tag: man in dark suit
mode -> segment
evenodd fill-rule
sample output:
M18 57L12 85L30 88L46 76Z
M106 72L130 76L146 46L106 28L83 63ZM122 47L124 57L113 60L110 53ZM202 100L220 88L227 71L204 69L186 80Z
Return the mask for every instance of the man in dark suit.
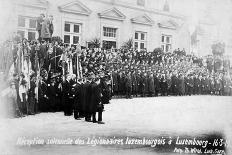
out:
M41 41L41 36L42 22L44 21L45 15L43 13L41 14L40 15L37 19L36 22L37 20L37 25L36 29L38 32L39 36L38 40Z
M71 95L71 86L70 82L71 78L70 75L67 75L67 77L65 81L63 81L62 86L62 101L64 109L64 115L66 116L70 116L72 115L72 111L69 109L72 109L71 100L70 101Z
M81 106L83 106L81 100L82 102L82 95L81 97L82 87L83 89L81 80L83 79L78 79L76 84L75 87L75 92L74 103L74 107L73 105L74 109L74 117L76 120L80 120L80 117L83 117L83 113L82 111L83 107Z
M100 84L100 80L99 78L95 78L95 76L93 73L91 76L92 80L92 82L90 84L90 92L89 96L90 100L88 107L88 112L91 113L92 118L92 122L95 123L104 124L104 122L102 122L102 117L103 107L103 103L102 105L101 100L102 94ZM98 122L96 119L96 114L98 111Z
M56 104L56 98L58 97L57 90L55 86L55 79L53 79L55 78L51 79L50 84L48 84L48 94L49 106L49 110L50 112L54 112L58 109L55 108L57 107Z
M87 78L83 85L83 90L81 94L81 98L82 98L81 102L82 108L82 112L83 112L85 117L85 121L90 122L91 120L91 114L88 110L88 108L90 101L90 93L91 95L90 86L91 86L90 83L91 83L90 78Z

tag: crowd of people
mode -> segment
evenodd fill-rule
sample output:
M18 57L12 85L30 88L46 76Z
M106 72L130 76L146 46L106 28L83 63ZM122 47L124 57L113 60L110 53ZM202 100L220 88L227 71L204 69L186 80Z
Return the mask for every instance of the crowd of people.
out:
M52 22L53 17L46 18L42 13L37 22L37 28L39 35L38 41L29 41L26 39L17 39L16 37L9 47L7 54L8 58L3 58L4 61L12 59L12 64L6 77L2 81L8 80L10 87L3 90L1 95L6 101L12 115L17 116L33 115L42 112L52 112L63 111L65 116L69 116L73 115L75 119L85 118L86 121L95 123L104 124L102 120L102 114L105 104L109 104L112 97L123 97L127 98L138 97L166 96L175 95L219 95L232 96L232 84L231 77L228 70L211 70L212 66L207 66L202 59L190 54L186 54L185 50L176 50L171 53L164 53L161 48L157 48L153 51L130 49L111 49L93 48L89 49L81 46L64 44L62 41L56 38L51 38L54 28ZM96 113L98 113L98 121L96 118Z
M175 95L228 95L226 96L232 95L232 85L231 78L228 71L218 71L216 72L208 70L202 59L196 57L192 55L188 55L184 52L162 53L161 50L150 52L145 51L141 52L132 51L128 50L129 51L120 51L120 53L117 53L118 58L114 59L112 64L113 90L115 95L124 95L128 98L131 98L131 96L155 96L162 95L160 96Z

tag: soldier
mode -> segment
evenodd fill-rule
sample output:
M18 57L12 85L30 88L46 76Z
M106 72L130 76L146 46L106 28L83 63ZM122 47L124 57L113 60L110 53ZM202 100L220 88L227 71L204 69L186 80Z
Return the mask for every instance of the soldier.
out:
M132 82L132 94L137 97L138 93L138 81L137 77L138 77L136 72L134 70L132 73L132 80L131 78Z
M198 93L198 83L199 85L198 80L198 76L196 74L193 79L194 79L194 84L193 91L194 95L197 95Z
M172 87L171 85L172 89L172 94L176 96L177 94L178 96L178 80L176 74L173 74L171 78Z
M147 76L149 76L148 79L148 93L149 97L152 97L153 96L155 92L155 88L154 81L153 73L149 73L151 74Z
M229 76L225 77L224 78L224 93L222 93L226 96L229 96L230 94L230 90L231 82L229 78Z
M184 75L180 75L180 95L183 95L181 96L185 95L186 91L185 90L185 79Z
M125 95L125 76L124 71L123 71L119 73L119 95Z
M193 75L189 75L188 80L187 78L187 83L188 87L187 85L188 90L188 94L189 96L193 95L194 83L194 79Z
M158 75L156 74L154 74L154 80L155 94L156 98L157 97L159 93L160 87L159 78L158 80Z
M146 77L146 73L141 73L141 82L140 80L141 93L142 97L145 97L146 95L146 84L147 82Z
M171 87L172 83L171 82L171 78L170 74L167 74L167 84L168 86L167 91L167 95L170 95L171 91Z
M160 86L161 90L160 88L161 92L161 96L166 96L167 94L168 85L167 82L165 75L166 74L163 74L160 81Z
M215 94L215 81L213 77L211 77L210 80L210 94L213 95Z
M204 95L206 94L206 78L203 74L203 76L201 80L201 94Z
M208 78L210 78L208 74L205 80L205 92L206 94L210 94L210 79Z
M131 97L132 85L131 76L131 72L128 72L125 78L125 82L126 94L126 98L130 99Z
M119 87L119 75L117 71L113 71L112 75L113 81L113 93L114 95L118 95Z
M199 77L199 82L198 91L199 95L202 95L203 89L204 84L203 86L203 80L201 75L199 75L198 79Z

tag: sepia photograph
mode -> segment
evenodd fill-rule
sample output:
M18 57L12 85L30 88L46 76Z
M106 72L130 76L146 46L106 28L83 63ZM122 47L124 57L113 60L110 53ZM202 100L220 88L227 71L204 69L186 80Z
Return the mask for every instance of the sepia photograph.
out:
M116 155L190 155L232 155L232 0L0 0L0 137L0 155Z

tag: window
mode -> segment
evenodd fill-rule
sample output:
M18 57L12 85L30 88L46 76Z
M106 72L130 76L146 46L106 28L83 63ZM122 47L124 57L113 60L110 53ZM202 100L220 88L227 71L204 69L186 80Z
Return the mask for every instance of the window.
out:
M167 35L163 34L161 38L161 48L162 48L164 52L171 52L172 48L172 36L171 35Z
M67 22L65 22L64 27L64 42L65 44L76 45L79 43L80 43L81 33L81 29L80 31L81 25L79 24Z
M63 31L67 32L70 32L70 24L65 23L65 30Z
M66 43L70 44L70 36L68 35L64 35L64 43Z
M102 38L103 42L102 43L102 47L105 49L111 49L112 47L117 48L117 33L118 29L117 28L107 27L104 26L103 28L103 32L102 36L103 34Z
M144 40L145 38L145 34L143 33L141 33L141 40Z
M139 33L135 32L135 39L138 39L138 34Z
M148 34L145 32L137 32L139 31L135 32L135 35L134 40L135 38L134 43L134 48L139 50L144 49L146 48L147 40L146 35Z
M74 31L75 33L79 33L79 25L74 25Z
M33 40L37 39L38 35L37 31L36 30L36 18L30 17L28 17L18 16L18 23L17 34L18 34L23 38L27 38L29 40Z
M73 36L73 44L78 44L79 42L79 36Z
M104 37L107 37L116 38L116 31L117 29L116 28L104 27L103 28L103 33Z

